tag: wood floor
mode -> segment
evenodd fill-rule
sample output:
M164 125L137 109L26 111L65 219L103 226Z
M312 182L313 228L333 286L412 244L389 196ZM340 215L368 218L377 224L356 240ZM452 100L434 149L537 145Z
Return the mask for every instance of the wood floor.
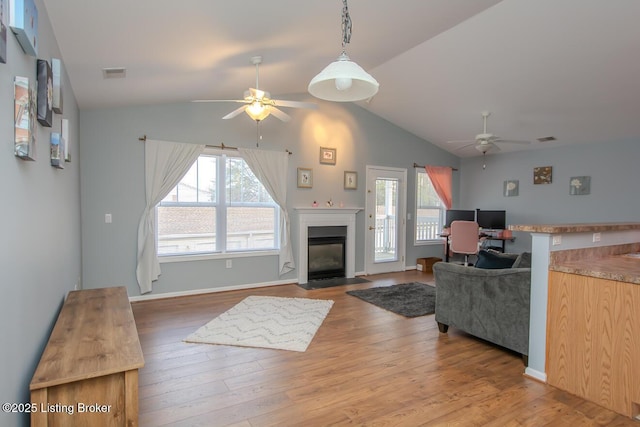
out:
M134 303L133 307L146 365L139 373L140 426L316 426L339 425L395 426L640 426L640 424L601 407L523 376L524 364L518 355L450 328L448 334L439 334L433 315L407 319L345 294L348 290L416 281L429 281L433 277L422 272L411 271L367 277L371 283L307 291L296 285L288 285ZM300 352L182 343L187 335L250 295L262 295L330 299L336 302L305 353Z

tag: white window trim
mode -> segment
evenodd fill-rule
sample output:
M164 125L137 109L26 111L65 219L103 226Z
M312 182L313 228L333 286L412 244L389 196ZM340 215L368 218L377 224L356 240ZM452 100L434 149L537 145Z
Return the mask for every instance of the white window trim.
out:
M279 256L279 250L270 250L260 250L250 251L217 253L197 254L171 255L162 255L158 257L160 263L190 262L197 261L215 260L235 258L264 257L263 256Z
M438 237L434 239L428 240L418 240L417 237L418 206L418 188L419 190L418 182L419 174L424 173L428 180L428 175L425 170L424 172L416 170L415 181L415 191L414 198L415 196L414 211L414 226L413 228L414 246L425 246L442 245L442 238ZM444 217L446 209L443 204L439 209L441 210L441 217L440 219L441 225L444 224Z
M258 249L246 251L228 251L226 250L206 253L180 254L156 254L159 264L167 263L186 262L213 260L236 258L256 257L271 256L277 256L281 253L279 248L263 249L265 250ZM214 155L230 157L235 157L242 158L239 156L230 154L221 149L207 147L200 155ZM226 203L226 194L220 194L218 199L215 204L217 206L222 203ZM217 168L216 172L224 174L224 168ZM156 221L157 224L157 205L155 209ZM280 209L276 203L275 207L276 211ZM158 236L156 231L156 245ZM224 219L226 223L226 216ZM276 235L278 234L276 229Z

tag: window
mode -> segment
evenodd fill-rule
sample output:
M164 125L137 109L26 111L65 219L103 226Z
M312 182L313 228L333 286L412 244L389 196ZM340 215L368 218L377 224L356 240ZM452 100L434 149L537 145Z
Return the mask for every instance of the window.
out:
M181 181L161 202L156 208L157 220L157 244L159 256L180 255L200 255L218 253L276 250L279 246L278 236L279 208L242 158L219 154L206 153L201 155Z
M441 233L446 209L437 194L426 171L416 170L416 202L415 225L415 244L434 242L442 243L438 235Z

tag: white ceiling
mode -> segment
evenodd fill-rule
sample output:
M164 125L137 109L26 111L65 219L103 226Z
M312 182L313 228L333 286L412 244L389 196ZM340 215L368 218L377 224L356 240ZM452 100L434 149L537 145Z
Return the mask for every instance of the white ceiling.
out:
M471 139L482 130L481 111L492 111L487 130L504 138L532 140L529 146L501 144L502 152L550 146L535 141L538 137L555 136L557 145L640 139L640 1L631 0L349 0L349 9L353 24L353 36L346 50L352 59L372 74L380 84L380 92L362 107L411 132L462 157L481 154L472 148L455 152L461 144L449 144L445 141ZM260 87L269 91L275 99L287 94L305 94L309 80L338 56L341 50L341 0L248 0L242 1L176 0L44 0L74 93L81 109L191 101L204 98L235 99L255 83L255 71L249 59L260 54L265 60L260 69ZM126 67L126 79L103 79L102 69L106 67Z

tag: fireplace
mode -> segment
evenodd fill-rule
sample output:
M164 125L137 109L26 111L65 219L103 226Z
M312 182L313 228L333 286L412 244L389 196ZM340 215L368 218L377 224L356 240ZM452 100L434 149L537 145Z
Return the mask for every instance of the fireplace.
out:
M318 208L295 208L298 215L298 259L297 263L298 277L298 284L304 284L308 283L309 265L309 234L312 229L316 227L342 227L347 233L343 233L347 241L344 243L345 251L345 255L344 266L345 272L343 277L350 278L355 278L355 248L356 238L355 234L356 218L356 213L362 210L362 208Z
M308 227L308 280L315 280L331 278L345 277L346 271L346 252L347 230L347 226L320 226L320 227Z

